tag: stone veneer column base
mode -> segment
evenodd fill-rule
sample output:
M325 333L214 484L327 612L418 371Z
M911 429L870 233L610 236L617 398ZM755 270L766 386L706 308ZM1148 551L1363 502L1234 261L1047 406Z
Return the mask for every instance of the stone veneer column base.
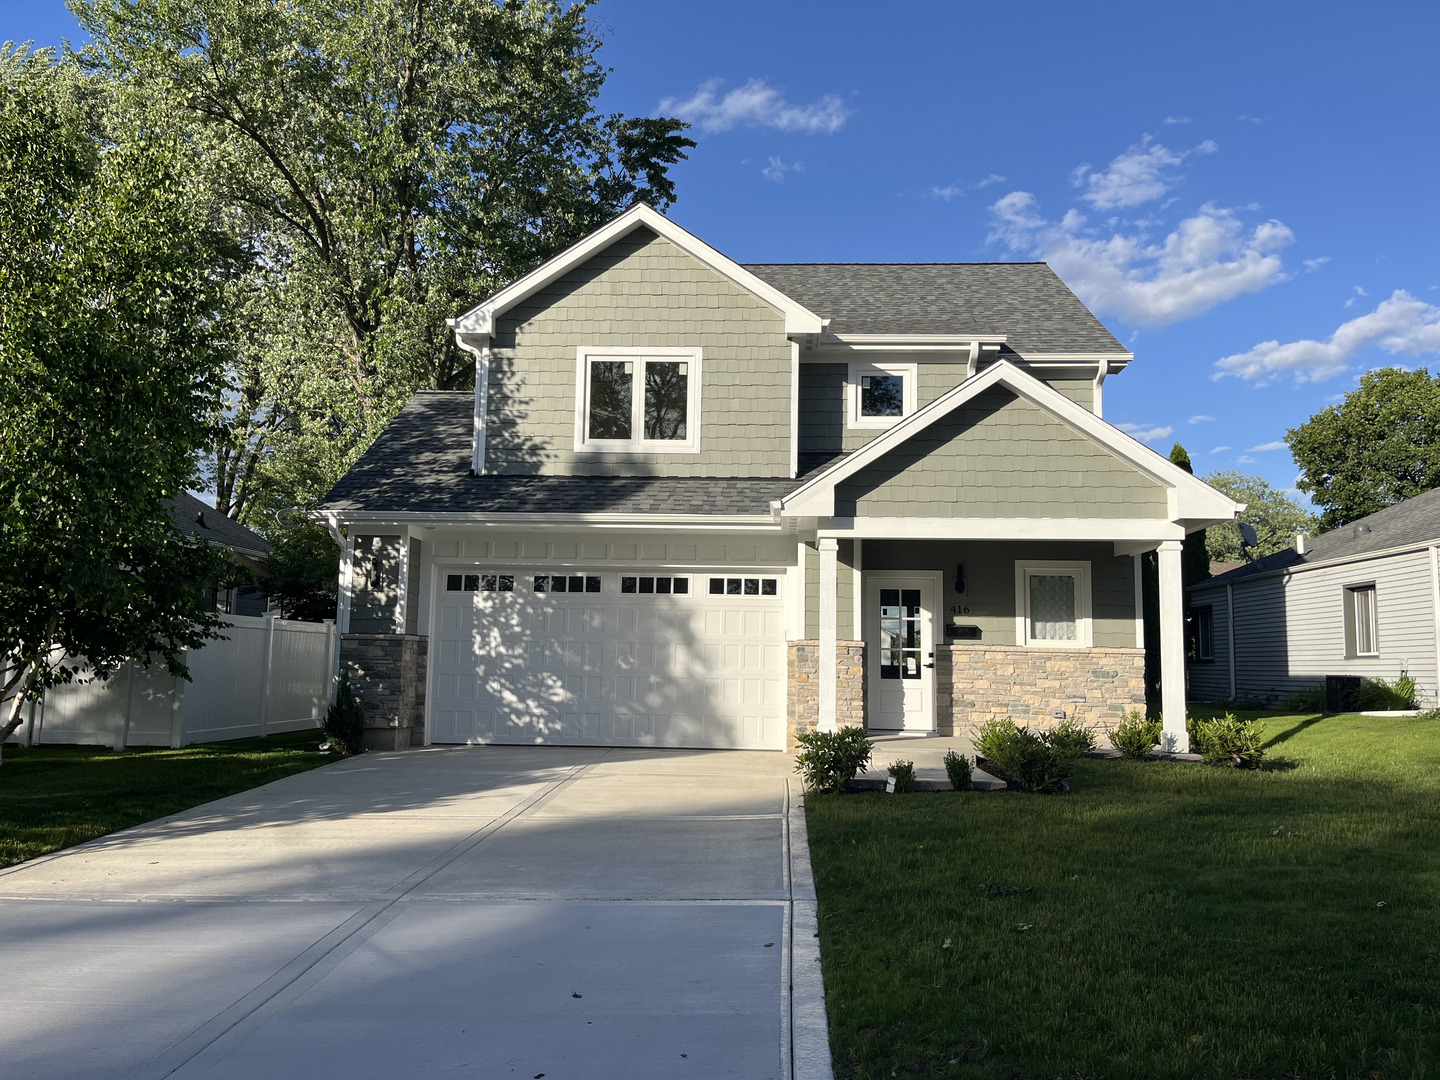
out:
M816 729L819 717L819 642L813 639L790 642L788 651L787 734L787 751L796 748L795 734ZM863 641L837 641L837 675L836 698L837 724L842 727L866 725L865 707L866 676L865 647Z
M369 750L394 750L423 745L428 638L415 635L376 634L344 634L341 643L342 672L348 672L350 684L365 713L365 747Z
M954 643L936 650L937 725L941 734L966 736L987 719L1008 717L1031 728L1047 728L1060 721L1052 713L1063 710L1066 716L1108 731L1131 709L1145 709L1144 649L1103 647L1060 649L962 643Z

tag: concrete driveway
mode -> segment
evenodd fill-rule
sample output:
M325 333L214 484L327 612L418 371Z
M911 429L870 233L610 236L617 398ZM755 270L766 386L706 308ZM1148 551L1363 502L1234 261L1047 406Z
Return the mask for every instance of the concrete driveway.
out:
M365 755L198 808L0 873L0 1056L12 1078L449 1078L821 1077L830 1073L804 820L788 757L777 753L473 747Z

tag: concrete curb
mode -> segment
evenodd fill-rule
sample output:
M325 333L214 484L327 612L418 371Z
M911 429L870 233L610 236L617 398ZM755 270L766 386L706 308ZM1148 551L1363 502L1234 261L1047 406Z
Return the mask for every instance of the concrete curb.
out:
M791 904L790 921L790 1016L791 1080L833 1080L833 1072L818 931L818 907L808 844L803 794L796 786L788 783L787 817Z

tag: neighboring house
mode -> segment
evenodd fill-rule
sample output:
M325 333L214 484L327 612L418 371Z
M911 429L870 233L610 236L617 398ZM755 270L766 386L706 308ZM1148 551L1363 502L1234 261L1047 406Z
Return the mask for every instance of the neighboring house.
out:
M266 575L261 561L270 553L270 545L263 537L187 492L183 492L175 498L164 500L182 533L229 550L232 559L238 566L246 567L260 582ZM269 607L268 600L260 585L250 582L230 583L214 591L214 601L218 611L233 615L256 616L265 614Z
M1189 665L1191 698L1204 701L1258 699L1279 705L1296 692L1323 684L1328 676L1394 679L1405 672L1414 678L1422 707L1440 705L1437 640L1440 626L1440 492L1431 491L1314 538L1301 538L1300 544L1191 587L1187 598L1192 640Z
M459 343L476 356L476 392L419 392L322 504L321 513L345 536L339 616L346 660L371 711L373 745L474 742L783 748L796 731L847 723L918 734L960 732L993 715L1044 725L1063 715L1106 724L1144 703L1139 553L1159 549L1167 744L1185 747L1182 537L1237 514L1238 505L1100 418L1104 383L1133 359L1044 263L738 265L648 207L639 205L452 322Z

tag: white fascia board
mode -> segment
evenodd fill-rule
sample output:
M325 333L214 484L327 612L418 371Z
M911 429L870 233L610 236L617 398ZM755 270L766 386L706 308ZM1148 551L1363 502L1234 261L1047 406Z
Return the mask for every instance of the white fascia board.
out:
M783 533L783 525L770 515L742 515L730 516L682 514L528 513L349 511L332 512L340 523L366 527L393 526L473 527L511 529L556 528L592 528L638 530L666 530L680 528L692 531L731 531Z
M1025 363L1043 366L1093 366L1103 362L1108 363L1111 373L1133 361L1134 355L1130 352L1076 352L1054 353L1026 352L1020 357Z
M1006 343L1007 334L977 334L955 335L929 334L827 334L819 340L813 351L832 352L854 352L877 351L890 353L901 352L916 352L936 354L957 354L967 358L976 343L996 349Z
M1033 403L1122 460L1174 492L1171 519L1230 520L1239 514L1241 506L1175 464L1007 360L1001 359L925 406L855 452L820 473L779 501L781 514L831 516L834 512L834 488L838 483L876 461L953 410L998 384Z
M836 518L821 521L817 535L842 538L883 539L946 539L969 540L1060 540L1141 543L1153 545L1163 541L1183 539L1183 528L1175 523L1157 519L1022 518L923 518L883 517Z
M456 333L493 333L495 320L507 310L637 228L647 227L714 270L784 314L787 335L819 335L823 329L822 319L803 306L671 221L646 203L637 203L585 238L555 256L531 272L448 323Z

